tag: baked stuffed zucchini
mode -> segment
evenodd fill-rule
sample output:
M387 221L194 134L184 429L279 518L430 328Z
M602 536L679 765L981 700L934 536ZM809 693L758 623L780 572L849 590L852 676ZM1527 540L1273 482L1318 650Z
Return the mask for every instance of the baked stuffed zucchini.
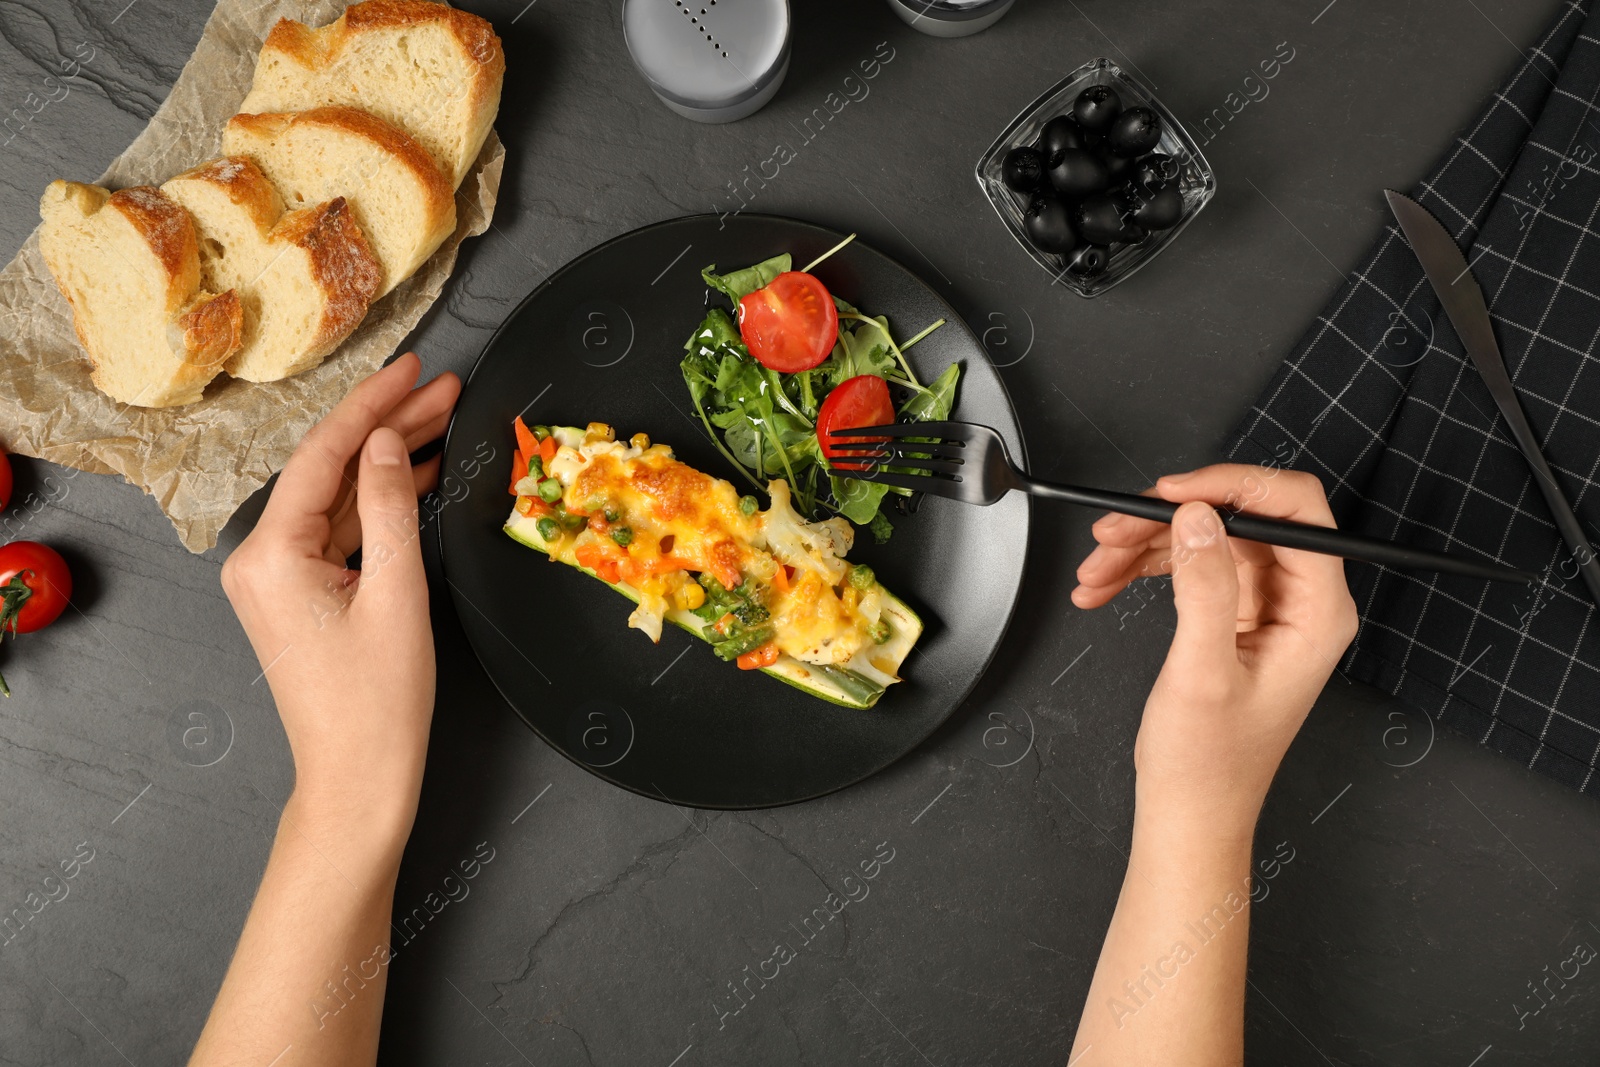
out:
M527 428L519 418L511 492L518 497L504 530L515 540L596 577L636 603L628 622L658 643L664 622L671 622L710 643L716 655L748 670L758 669L825 700L852 708L870 708L899 677L899 669L923 630L919 617L878 583L870 568L845 560L855 535L848 521L836 518L810 523L793 510L786 481L769 483L770 507L762 511L756 498L675 459L671 450L640 435L621 443L610 426Z

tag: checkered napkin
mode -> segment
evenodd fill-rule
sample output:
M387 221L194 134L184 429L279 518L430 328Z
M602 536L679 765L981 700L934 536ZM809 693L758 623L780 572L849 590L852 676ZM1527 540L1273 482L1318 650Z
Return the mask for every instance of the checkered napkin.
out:
M1600 618L1526 464L1400 230L1391 219L1378 243L1305 335L1240 425L1226 451L1237 460L1298 468L1321 477L1341 528L1470 557L1486 557L1545 576L1536 589L1353 563L1346 567L1363 624L1341 668L1350 676L1391 692L1461 732L1583 792L1600 792ZM1488 301L1502 353L1548 460L1594 542L1600 542L1600 120L1600 17L1588 1L1568 3L1521 68L1412 195L1454 233Z

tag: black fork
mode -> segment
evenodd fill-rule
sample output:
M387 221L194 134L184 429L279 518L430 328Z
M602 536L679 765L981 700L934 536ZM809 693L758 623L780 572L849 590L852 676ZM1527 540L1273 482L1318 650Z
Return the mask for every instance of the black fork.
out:
M847 477L950 498L974 505L992 505L1012 490L1170 524L1179 504L1159 498L1044 482L1029 477L1010 460L1003 439L990 427L958 422L926 422L840 430L829 434L834 468ZM1217 511L1231 537L1389 566L1457 574L1485 580L1530 583L1540 581L1536 575L1490 562L1479 562L1314 525L1266 518L1224 507Z

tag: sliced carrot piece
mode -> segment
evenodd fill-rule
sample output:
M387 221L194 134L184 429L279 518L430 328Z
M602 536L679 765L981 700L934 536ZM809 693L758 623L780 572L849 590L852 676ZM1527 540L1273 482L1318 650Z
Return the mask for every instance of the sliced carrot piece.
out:
M772 666L777 660L780 653L775 643L770 642L752 651L739 655L736 661L739 668L743 670L752 670L761 669Z
M539 445L538 440L519 415L515 420L514 427L519 450L525 458L530 458L534 455L539 453ZM523 468L525 473L526 467L525 462Z
M540 457L547 470L549 465L554 458L559 446L552 435L537 443L537 450Z

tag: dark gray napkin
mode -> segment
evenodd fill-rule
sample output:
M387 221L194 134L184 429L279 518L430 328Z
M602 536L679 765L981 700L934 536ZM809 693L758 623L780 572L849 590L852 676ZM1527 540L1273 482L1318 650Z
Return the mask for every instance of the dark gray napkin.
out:
M1391 221L1374 248L1292 352L1225 449L1235 459L1303 469L1322 478L1341 528L1469 556L1486 557L1545 575L1536 590L1355 563L1346 567L1363 622L1342 670L1394 694L1480 742L1584 792L1600 791L1600 619L1521 456L1398 227ZM1586 0L1567 4L1527 60L1412 194L1449 228L1463 248L1488 301L1501 350L1548 460L1594 541L1600 542L1600 101L1600 21Z

